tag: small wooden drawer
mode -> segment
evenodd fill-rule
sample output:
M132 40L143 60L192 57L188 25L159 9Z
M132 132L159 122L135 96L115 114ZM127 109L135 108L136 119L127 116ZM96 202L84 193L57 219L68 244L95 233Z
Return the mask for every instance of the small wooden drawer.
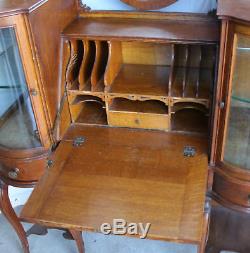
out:
M109 107L108 114L108 121L109 125L119 127L143 128L144 129L169 130L170 124L170 118L167 105L160 101L155 100L141 101L134 101L122 98L114 98Z
M109 123L111 126L124 127L139 128L146 129L167 130L169 130L169 115L159 114L150 114L131 112L111 112L113 111L109 112Z
M213 192L214 192L223 200L228 201L234 204L245 207L250 207L250 184L245 181L242 181L238 179L235 179L229 176L222 173L215 172L214 179L213 188Z
M47 157L38 157L40 158L32 159L16 159L18 160L12 159L5 159L3 163L4 165L0 167L0 173L7 178L18 181L31 182L38 181L45 171L47 162Z

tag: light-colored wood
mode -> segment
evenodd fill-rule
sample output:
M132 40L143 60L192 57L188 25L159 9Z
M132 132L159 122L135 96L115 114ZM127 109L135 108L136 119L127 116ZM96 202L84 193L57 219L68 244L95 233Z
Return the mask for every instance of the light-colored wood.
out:
M169 75L170 67L166 66L148 65L144 65L124 64L121 69L115 80L111 86L110 93L118 93L136 95L136 94L145 95L149 95L168 96L168 89Z
M121 42L111 41L109 43L109 57L105 74L104 81L106 86L110 86L112 84L116 77L119 73L122 63L122 51Z
M71 117L68 102L66 97L65 96L66 88L67 90L66 83L66 75L67 69L70 59L70 42L68 41L63 40L62 43L61 56L62 62L60 68L59 75L60 73L59 82L61 85L61 93L60 95L61 99L59 107L61 106L62 107L58 109L58 113L54 123L53 130L54 128L54 136L55 140L53 141L57 141L61 140L71 123Z
M115 98L109 104L107 109L108 119L109 126L124 127L139 128L146 129L169 130L170 126L170 119L168 107L162 102L156 100L138 101L132 101L127 99L121 98Z
M108 56L108 43L105 41L95 41L96 49L95 63L94 64L91 76L91 91L104 91L104 74L107 66Z
M31 12L37 8L42 5L47 1L45 0L25 0L27 1L19 0L10 1L8 0L4 0L0 2L0 16L10 16L16 14L27 13Z
M166 65L170 66L171 64L172 52L171 44L148 43L137 42L122 42L122 55L123 63L126 64L133 64L154 65Z
M79 77L80 87L79 85L79 90L90 91L91 89L91 80L90 80L95 60L96 52L95 53L96 49L95 42L93 41L84 40L83 42L84 46L84 50L83 61L80 70Z
M149 129L164 130L168 130L170 129L169 118L170 117L167 113L166 115L162 114L155 114L145 113L131 112L109 111L108 114L108 121L110 126L117 127L127 127L134 128Z
M70 59L68 65L67 64L66 79L67 85L69 89L79 89L79 71L81 67L83 54L83 45L81 41L77 40L71 40L70 43Z
M179 242L200 243L202 238L205 196L207 181L207 154L206 139L184 135L169 134L157 131L146 131L118 128L114 129L106 128L80 127L74 126L68 133L56 152L54 164L38 184L31 197L22 212L21 216L23 220L47 225L79 230L100 231L100 225L104 222L111 222L116 217L123 218L128 222L152 223L147 239L158 239ZM196 147L197 155L192 158L183 158L183 146L188 145ZM71 140L78 136L85 136L85 143L81 147L73 148Z
M63 31L63 35L68 38L88 39L99 40L129 40L149 42L178 42L189 41L189 43L217 43L219 34L218 31L218 24L215 22L206 22L200 21L198 26L197 22L188 20L173 22L173 20L161 20L133 19L126 18L121 18L78 18L73 22Z
M75 123L95 124L106 125L107 123L107 119L105 106L105 102L101 98L89 95L79 95L69 94L68 96L72 122Z

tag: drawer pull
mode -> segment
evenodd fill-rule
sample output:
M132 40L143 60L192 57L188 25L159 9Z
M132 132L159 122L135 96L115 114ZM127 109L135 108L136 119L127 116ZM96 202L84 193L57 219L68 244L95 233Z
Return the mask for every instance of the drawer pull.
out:
M140 120L139 119L135 119L135 124L139 125L140 124Z
M9 178L13 179L17 179L19 175L20 171L18 168L16 168L8 172L8 174Z

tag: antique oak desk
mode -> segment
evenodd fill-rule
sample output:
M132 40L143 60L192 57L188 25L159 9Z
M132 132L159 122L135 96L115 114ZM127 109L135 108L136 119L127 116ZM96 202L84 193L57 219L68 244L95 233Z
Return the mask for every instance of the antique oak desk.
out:
M29 29L33 21L29 19L30 12L37 11L37 22L43 22L52 7L60 19L56 26L49 18L46 23L47 28L51 25L51 34L43 37L38 34L30 35L34 48L35 64L41 76L41 88L44 94L40 93L46 107L50 137L53 146L48 155L47 169L21 213L22 220L51 227L68 229L76 240L79 252L84 252L81 231L100 231L101 224L105 222L112 223L112 219L121 218L128 222L152 224L147 238L196 245L198 253L204 253L208 229L210 205L205 193L211 186L209 174L210 157L213 150L212 144L214 113L214 93L216 85L219 35L219 25L216 18L205 15L199 15L150 12L98 12L92 11L76 2L59 0L39 1L31 11L28 7L24 15L28 15ZM51 35L52 41L53 48L47 45ZM66 2L72 4L71 8L63 7ZM24 252L29 252L28 245L24 244ZM141 1L132 1L135 7ZM154 9L152 2L148 1L150 8ZM50 79L45 78L48 72ZM156 1L159 7L161 1Z

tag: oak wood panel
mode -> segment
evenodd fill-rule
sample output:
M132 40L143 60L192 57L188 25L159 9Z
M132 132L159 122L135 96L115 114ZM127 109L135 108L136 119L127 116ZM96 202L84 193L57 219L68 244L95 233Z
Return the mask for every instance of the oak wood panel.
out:
M193 133L198 133L202 134L207 135L208 131L208 117L202 112L197 111L192 109L186 109L177 112L171 116L171 127L172 131L184 132Z
M80 82L79 90L90 91L91 89L91 75L93 68L95 60L96 50L95 42L86 40L84 42L83 40L84 48L83 60L82 62L79 75L79 84Z
M149 113L129 112L113 111L109 111L108 114L108 122L110 126L119 127L124 127L137 128L146 129L165 130L169 130L170 123L169 116L168 114L155 114Z
M169 75L170 67L166 66L148 65L124 64L123 64L119 73L110 88L110 93L115 93L132 94L130 95L136 94L145 95L164 96L168 96L168 91Z
M119 72L122 64L122 49L121 42L110 41L109 44L109 58L107 64L107 66L104 78L104 82L106 86L110 86L112 84Z
M0 16L6 15L11 15L16 14L25 13L29 12L33 10L41 5L47 1L45 0L24 0L26 1L20 0L12 0L14 1L6 0L2 0L0 3Z
M121 40L119 39L127 40L131 39L135 40L154 41L189 41L195 43L201 42L210 43L218 41L218 29L217 22L213 23L198 21L200 22L190 21L156 20L146 20L122 18L79 18L74 21L64 30L63 35L67 37L75 38L102 39Z
M124 64L133 64L154 65L171 65L172 51L172 46L171 44L159 43L153 43L133 42L121 42L122 48L122 59Z
M206 139L184 135L169 134L162 132L134 130L130 129L119 129L84 127L75 126L71 128L65 137L65 141L60 145L54 157L54 165L40 181L22 212L21 216L23 220L54 226L80 230L99 231L100 224L104 222L112 222L113 217L125 218L127 222L152 222L148 238L181 242L200 243L202 236L202 226L207 178L207 150ZM188 144L196 147L197 155L193 158L183 158L183 147ZM77 136L83 136L87 139L82 147L73 148L71 140Z
M61 56L62 56L61 60L61 64L59 70L59 83L61 83L61 95L60 93L61 98L60 103L60 107L56 116L56 120L55 120L53 125L54 133L53 132L55 141L57 141L61 140L71 123L71 118L70 113L69 106L66 95L66 71L69 63L70 55L70 42L68 41L62 41L63 44L61 50Z
M104 75L106 70L108 59L108 52L109 54L108 43L105 41L95 41L96 51L95 60L93 68L91 75L91 91L104 91Z
M38 65L43 91L46 98L46 104L48 108L51 128L55 118L62 92L60 91L64 89L59 82L59 75L60 55L61 42L60 35L64 27L68 25L77 15L77 8L76 1L72 0L49 0L41 6L33 11L28 16L36 57L36 62Z
M238 1L232 0L219 0L218 3L217 11L217 15L226 17L230 18L234 18L244 20L250 22L249 11L250 13L250 6L248 1L246 0L236 0Z
M24 181L34 182L39 180L40 178L44 173L47 163L47 158L48 154L46 153L40 156L23 159L1 158L1 163L5 165L3 166L0 165L0 174L5 177L10 179L11 180L20 181ZM12 177L11 171L12 172L16 172L16 176Z

